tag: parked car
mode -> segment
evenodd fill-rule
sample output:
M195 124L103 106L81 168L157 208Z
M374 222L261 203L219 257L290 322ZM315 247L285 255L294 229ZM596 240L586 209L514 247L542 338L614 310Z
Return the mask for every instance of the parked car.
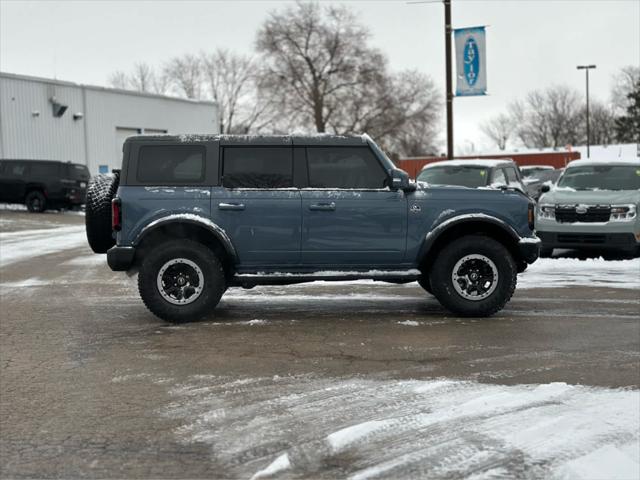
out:
M434 162L423 167L416 179L420 182L424 182L431 186L456 186L474 188L488 188L513 187L526 194L526 189L521 179L517 166L512 160L504 159L479 159L475 160L455 160Z
M586 250L606 250L630 254L640 253L640 221L638 213L640 206L640 159L610 161L578 160L570 162L554 188L545 186L537 208L537 232L543 243L543 255L551 255L554 248L564 248Z
M0 160L0 201L4 202L25 204L30 212L41 212L48 208L72 208L83 204L85 199L87 183L90 177L89 171L85 165L56 161L6 159L8 160Z
M537 177L539 173L551 171L555 170L554 166L542 165L529 165L527 166L520 166L520 170L523 180L532 177Z
M212 311L228 287L251 287L267 284L290 284L322 280L371 279L395 283L417 281L448 309L462 316L488 316L502 309L514 292L517 274L538 258L539 240L534 233L534 202L516 190L417 187L405 171L399 170L368 136L322 136L233 136L131 137L125 141L122 173L117 177L97 176L88 187L86 212L87 237L95 253L107 253L108 265L115 271L139 271L138 286L143 302L156 316L171 321L194 320Z
M523 178L523 182L530 197L537 201L542 193L543 185L553 185L561 175L564 169L558 170L551 168L549 169L539 170L535 173Z

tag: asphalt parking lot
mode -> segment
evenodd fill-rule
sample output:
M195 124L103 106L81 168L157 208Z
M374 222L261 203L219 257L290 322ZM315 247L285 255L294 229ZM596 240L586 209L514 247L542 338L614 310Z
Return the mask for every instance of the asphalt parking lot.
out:
M640 423L640 301L638 289L593 281L593 285L532 282L519 290L503 312L489 319L454 318L415 284L400 286L361 282L229 290L210 318L184 326L164 323L147 311L138 296L135 278L109 271L104 256L93 255L82 241L82 215L34 214L5 210L0 212L1 307L0 312L0 477L5 478L44 477L229 478L413 478L427 476L434 478L538 478L557 477L598 478L603 459L616 461L617 478L640 478L637 448ZM638 262L624 266L633 273Z

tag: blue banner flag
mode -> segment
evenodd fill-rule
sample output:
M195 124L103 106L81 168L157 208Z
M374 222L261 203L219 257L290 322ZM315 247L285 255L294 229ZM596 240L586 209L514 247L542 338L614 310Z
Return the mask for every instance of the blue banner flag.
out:
M464 96L485 95L487 90L485 26L475 27L457 29L454 30L454 37L456 52L456 96Z

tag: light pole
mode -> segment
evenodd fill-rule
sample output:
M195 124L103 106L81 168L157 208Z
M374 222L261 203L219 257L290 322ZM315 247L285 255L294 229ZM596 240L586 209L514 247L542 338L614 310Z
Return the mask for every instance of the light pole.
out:
M589 69L595 69L597 65L580 65L576 67L579 70L585 70L586 76L586 122L587 144L587 158L590 158L590 125L589 102Z

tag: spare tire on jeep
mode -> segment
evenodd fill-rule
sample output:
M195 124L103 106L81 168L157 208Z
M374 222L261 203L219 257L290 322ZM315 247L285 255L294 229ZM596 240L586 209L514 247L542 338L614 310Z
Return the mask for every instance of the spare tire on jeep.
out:
M119 173L115 172L114 176L108 175L98 175L92 178L87 188L85 215L86 232L89 245L95 253L106 253L108 249L115 245L115 240L112 235L112 218L111 202L118 188L119 182Z

